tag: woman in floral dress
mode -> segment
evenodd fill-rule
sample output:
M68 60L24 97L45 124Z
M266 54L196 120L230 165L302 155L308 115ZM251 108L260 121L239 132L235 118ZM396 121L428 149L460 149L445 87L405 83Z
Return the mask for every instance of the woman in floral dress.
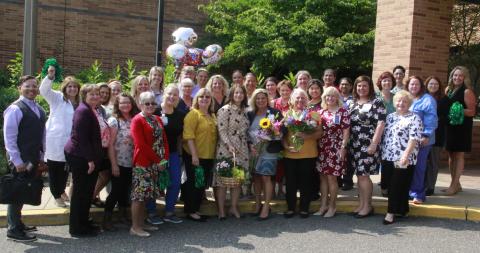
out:
M144 224L145 214L145 203L152 199L156 199L160 192L158 182L158 176L160 171L165 169L166 163L169 158L169 149L165 130L161 118L153 114L157 105L155 101L155 95L151 92L144 92L139 95L138 101L142 112L138 114L132 119L131 126L131 133L134 145L132 180L132 191L131 195L132 203L132 226L129 233L136 236L147 237L151 235L144 230L158 230L158 227Z
M223 158L228 158L235 159L236 165L243 168L246 175L246 180L248 180L248 173L249 157L247 139L247 131L249 126L249 122L245 110L247 106L247 101L246 90L243 86L235 85L229 90L228 103L217 112L217 125L219 137L216 150L216 158L219 162ZM213 185L217 187L217 196L218 216L220 220L226 217L224 208L225 208L226 189L227 187L217 180L218 174L214 173L214 181ZM229 213L237 218L241 218L238 208L238 201L240 194L241 187L240 183L238 186L230 188L231 198L231 205Z
M354 81L353 94L354 98L349 105L349 109L351 124L350 133L349 153L352 165L355 169L358 180L359 205L354 211L356 219L371 216L374 212L371 202L373 186L370 176L378 174L380 165L380 151L378 146L380 143L384 128L386 116L386 110L382 101L376 98L372 81L368 76L360 76Z
M337 177L341 176L345 171L345 166L347 151L346 149L349 137L350 118L347 110L343 108L343 104L339 91L334 87L327 87L322 97L322 108L320 115L324 134L318 143L319 147L319 158L317 161L317 169L320 173L321 189L321 206L319 210L316 214L328 218L334 216L336 211L336 201L338 189Z

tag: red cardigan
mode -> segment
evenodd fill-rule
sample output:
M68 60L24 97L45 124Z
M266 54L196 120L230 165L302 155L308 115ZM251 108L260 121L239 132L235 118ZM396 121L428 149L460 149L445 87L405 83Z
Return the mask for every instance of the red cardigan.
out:
M132 119L131 126L131 135L133 139L134 144L133 165L134 166L148 167L155 163L158 163L164 159L168 161L169 157L169 150L167 138L164 126L159 116L153 115L163 130L162 133L163 142L165 150L165 156L160 158L152 148L154 141L153 134L153 130L141 113L139 113Z

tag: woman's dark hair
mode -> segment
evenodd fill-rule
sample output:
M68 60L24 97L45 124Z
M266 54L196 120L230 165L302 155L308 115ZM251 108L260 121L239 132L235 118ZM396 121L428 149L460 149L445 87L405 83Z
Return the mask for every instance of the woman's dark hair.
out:
M375 97L375 92L374 88L373 83L370 77L364 75L360 75L362 76L357 77L354 82L352 94L354 99L357 100L361 97L359 95L357 92L357 84L364 81L368 83L369 91L368 96L370 100L373 100Z
M311 87L315 85L319 87L320 91L320 97L322 93L323 95L324 88L323 90L323 85L324 85L323 81L322 81L318 79L312 79L308 82L307 91L307 92L309 99L313 99L312 98L308 91L310 88Z
M426 87L422 79L418 76L413 75L408 78L406 85L406 89L409 93L409 85L411 80L416 79L420 82L420 90L418 94L418 96L420 96L427 92Z
M397 69L401 69L403 73L406 73L406 69L402 66L400 65L398 65L394 67L392 73L394 73Z
M233 100L234 94L236 89L239 88L241 89L244 95L244 99L242 101L240 105L241 109L248 107L248 103L247 92L245 86L237 84L231 87L228 92L227 103L232 104L234 103L234 98Z
M442 98L445 94L444 92L444 88L439 78L435 76L430 76L426 78L425 84L427 91L427 92L431 93L428 90L428 83L433 79L437 81L439 85L439 87L437 91L433 94L431 94L437 101Z
M100 83L102 84L98 84L99 91L103 88L107 88L108 90L108 97L106 101L107 102L102 103L102 105L107 105L109 103L111 94L111 89L108 85L107 83Z
M132 117L139 113L140 110L139 110L133 97L127 93L122 92L116 97L114 102L112 115L116 118L119 119L119 118L124 119L123 115L122 114L119 109L119 103L120 97L124 97L128 98L130 102L132 107L130 111L130 116Z
M351 86L353 83L353 81L348 77L342 77L339 82L339 84L344 80L350 84Z
M392 82L392 88L393 88L395 80L394 76L391 72L387 71L385 72L384 72L378 77L376 85L380 91L382 90L382 86L381 84L382 80L386 78L390 78Z
M277 78L276 78L272 76L265 79L267 80L264 81L264 85L266 88L266 83L272 81L270 82L274 82L276 87L277 83L278 85L278 81Z

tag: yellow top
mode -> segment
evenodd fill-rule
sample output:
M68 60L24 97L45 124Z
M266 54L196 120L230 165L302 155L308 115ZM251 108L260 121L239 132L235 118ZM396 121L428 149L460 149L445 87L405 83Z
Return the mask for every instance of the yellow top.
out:
M215 150L217 142L217 136L216 119L213 113L210 117L204 114L200 111L196 109L192 109L186 116L184 120L183 141L184 139L183 148L191 155L188 145L187 141L194 139L198 157L202 159L213 159L215 156Z
M312 158L316 158L318 155L317 140L315 139L305 139L303 144L299 151L300 152L291 152L287 149L284 150L284 157L286 158L295 159ZM288 131L287 139L289 144L290 146L291 144L291 140L292 132Z

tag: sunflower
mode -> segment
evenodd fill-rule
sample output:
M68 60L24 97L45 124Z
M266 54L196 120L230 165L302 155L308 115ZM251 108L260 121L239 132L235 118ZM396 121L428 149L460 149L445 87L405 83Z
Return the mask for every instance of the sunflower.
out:
M260 120L259 125L262 129L267 129L271 127L271 122L268 118L264 118Z

